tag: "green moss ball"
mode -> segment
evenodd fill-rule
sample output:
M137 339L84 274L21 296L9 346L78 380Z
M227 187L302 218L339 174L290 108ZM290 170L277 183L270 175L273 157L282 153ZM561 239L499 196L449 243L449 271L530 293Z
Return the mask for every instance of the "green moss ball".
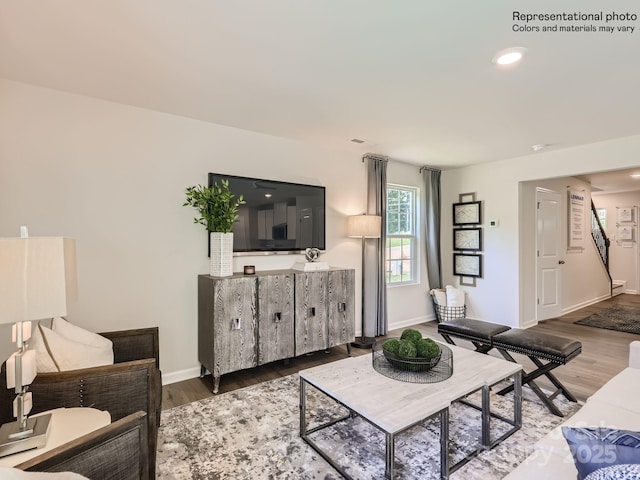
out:
M436 342L429 338L422 338L416 347L417 352L417 356L421 358L431 359L437 357L440 353L440 348Z
M419 343L422 338L422 336L420 332L414 329L406 329L402 332L401 336L401 340L408 340L415 344L416 345Z
M397 339L391 339L386 341L383 344L383 348L386 352L387 351L396 355L398 355L398 351L400 346L400 341Z
M399 357L404 358L415 358L417 351L415 344L411 340L405 339L401 339L399 343L398 353L397 353Z

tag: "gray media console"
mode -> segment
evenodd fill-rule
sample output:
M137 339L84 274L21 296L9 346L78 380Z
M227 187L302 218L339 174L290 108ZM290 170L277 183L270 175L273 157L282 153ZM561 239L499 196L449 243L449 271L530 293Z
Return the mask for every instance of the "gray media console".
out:
M279 270L256 272L255 276L237 273L229 277L213 277L205 274L198 277L198 357L204 374L205 369L212 373L214 378L213 392L218 393L220 377L224 374L344 344L349 348L349 343L355 340L355 271L351 269L332 268L325 271L304 272L291 270Z

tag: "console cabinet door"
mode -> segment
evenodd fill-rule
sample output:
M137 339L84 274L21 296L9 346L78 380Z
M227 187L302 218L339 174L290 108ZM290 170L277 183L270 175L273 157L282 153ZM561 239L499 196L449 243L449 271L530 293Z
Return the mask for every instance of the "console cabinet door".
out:
M258 276L258 343L258 361L259 365L282 359L294 357L294 274L289 274Z
M327 272L328 320L328 347L349 343L355 340L355 270L337 270Z
M326 292L327 272L295 273L295 355L299 355L328 348L327 311Z
M212 372L215 378L226 373L257 366L256 283L255 278L214 279L213 317L213 334L214 368Z

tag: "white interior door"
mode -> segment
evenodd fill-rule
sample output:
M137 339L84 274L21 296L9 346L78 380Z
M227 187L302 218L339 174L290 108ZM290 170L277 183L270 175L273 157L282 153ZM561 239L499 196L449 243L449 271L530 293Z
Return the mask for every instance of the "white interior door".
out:
M537 237L536 241L537 251L537 265L536 269L537 277L536 285L537 291L537 321L550 318L559 317L562 311L561 292L561 266L564 262L561 257L562 234L561 195L556 192L538 190L536 194L537 208L536 214L537 224Z

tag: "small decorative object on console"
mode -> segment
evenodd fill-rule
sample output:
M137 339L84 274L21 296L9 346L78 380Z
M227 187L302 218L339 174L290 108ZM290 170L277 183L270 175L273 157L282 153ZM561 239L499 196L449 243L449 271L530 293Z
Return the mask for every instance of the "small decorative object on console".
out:
M306 248L305 251L305 258L307 262L315 262L319 257L320 256L320 252L318 248Z
M254 265L245 265L244 268L244 274L247 275L254 275L256 271Z
M305 256L306 262L295 262L292 269L306 272L311 271L317 271L328 270L330 267L328 263L324 262L319 262L316 260L320 257L320 252L318 248L305 248Z

